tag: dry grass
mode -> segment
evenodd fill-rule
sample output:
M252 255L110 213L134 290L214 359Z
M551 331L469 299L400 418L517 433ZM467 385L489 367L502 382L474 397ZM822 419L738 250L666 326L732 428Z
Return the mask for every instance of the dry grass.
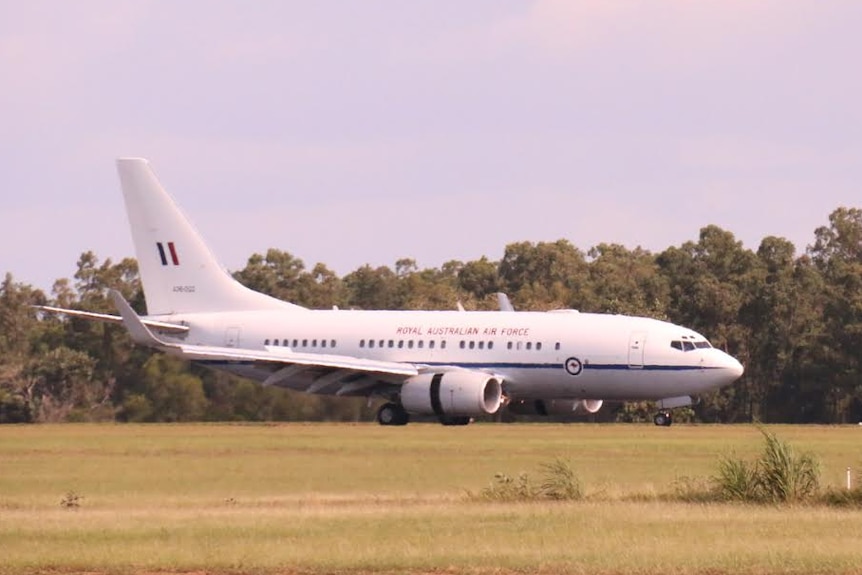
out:
M57 426L0 427L0 573L19 574L37 571L118 572L371 572L766 573L862 573L862 512L821 507L785 507L674 503L660 502L680 476L705 477L715 472L719 456L731 451L747 458L761 450L762 436L749 426L681 426L665 429L634 425L487 425L456 429L425 425L390 430L371 425L195 425L173 426L67 425ZM578 502L494 503L470 501L464 494L488 486L495 473L536 472L541 464L559 457L568 460L583 483L587 499ZM858 427L769 427L781 437L820 456L826 485L841 486L846 466L862 463ZM71 491L82 497L78 508L64 508L59 503Z

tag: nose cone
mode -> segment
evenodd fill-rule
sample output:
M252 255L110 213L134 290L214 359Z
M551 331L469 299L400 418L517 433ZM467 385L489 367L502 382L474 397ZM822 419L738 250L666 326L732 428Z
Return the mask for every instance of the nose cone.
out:
M726 372L728 375L728 383L735 381L743 375L744 369L742 365L738 360L728 354L726 357L727 368L726 366Z

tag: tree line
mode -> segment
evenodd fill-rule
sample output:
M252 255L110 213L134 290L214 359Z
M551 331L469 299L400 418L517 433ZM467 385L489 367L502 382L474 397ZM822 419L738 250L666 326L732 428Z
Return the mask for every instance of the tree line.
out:
M686 416L703 422L858 422L862 416L862 209L836 208L801 255L789 240L772 236L764 238L755 252L746 248L730 232L713 225L701 229L698 239L657 253L607 242L583 251L566 241L509 243L501 260L450 261L437 268L420 269L414 259L399 259L393 267L365 265L341 277L320 262L308 270L302 260L279 248L252 255L234 277L251 288L310 308L403 309L454 309L459 301L466 309L497 309L496 292L506 292L518 310L578 309L583 311L651 316L695 329L745 364L746 374L733 385L704 396ZM49 295L6 274L0 286L0 422L45 421L164 421L371 420L375 408L363 400L309 395L263 386L133 346L122 327L37 312L33 305L48 305L115 314L106 290L118 289L140 314L146 311L135 259L102 261L91 251L81 255L73 278L57 280ZM606 407L594 417L600 420L646 420L652 409L648 403L631 403Z

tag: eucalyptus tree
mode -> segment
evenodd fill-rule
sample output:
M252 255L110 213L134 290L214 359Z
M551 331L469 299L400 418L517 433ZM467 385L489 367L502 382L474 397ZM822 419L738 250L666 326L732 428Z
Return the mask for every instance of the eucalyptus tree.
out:
M841 207L832 212L829 217L829 225L819 227L815 232L815 243L808 248L808 252L823 278L825 302L823 308L824 329L821 360L830 367L823 370L819 383L825 403L822 408L826 413L820 416L824 419L844 421L850 417L858 421L862 414L862 209Z

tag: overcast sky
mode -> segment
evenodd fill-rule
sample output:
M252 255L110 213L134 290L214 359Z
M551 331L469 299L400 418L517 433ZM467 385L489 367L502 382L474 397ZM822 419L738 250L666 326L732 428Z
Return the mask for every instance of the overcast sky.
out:
M443 1L87 1L64 2L0 0L0 272L48 290L58 277L71 277L80 252L92 249L101 259L134 256L114 164L117 156L145 156L228 269L242 269L249 255L277 246L303 259L309 268L320 260L342 275L366 263L391 266L401 257L414 257L420 267L435 267L450 259L500 258L507 242L569 240L583 250L605 241L658 251L697 238L700 227L716 223L754 250L768 234L786 237L802 252L836 206L862 206L862 2L821 0Z

